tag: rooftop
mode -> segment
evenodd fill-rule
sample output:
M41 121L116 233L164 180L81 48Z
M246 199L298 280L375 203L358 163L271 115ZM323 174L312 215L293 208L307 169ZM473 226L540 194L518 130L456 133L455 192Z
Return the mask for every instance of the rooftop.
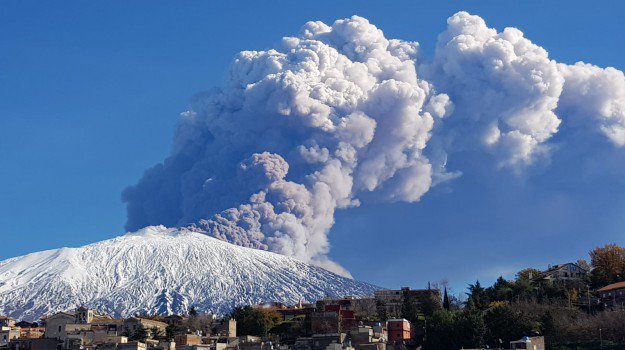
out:
M603 287L597 290L600 292L608 291L612 290L625 288L625 281L622 282L614 283Z

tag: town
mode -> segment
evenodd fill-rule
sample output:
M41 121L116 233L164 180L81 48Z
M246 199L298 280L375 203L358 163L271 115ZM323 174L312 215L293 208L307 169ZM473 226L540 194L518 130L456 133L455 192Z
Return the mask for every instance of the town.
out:
M286 305L280 302L235 307L231 314L219 316L199 312L192 306L186 315L137 315L126 318L115 318L84 307L48 315L35 322L19 321L0 315L0 349L23 350L72 350L76 349L137 350L275 350L377 350L491 348L514 349L578 348L625 349L625 283L622 279L625 265L625 249L611 244L591 251L591 265L582 260L550 266L541 271L530 268L519 271L514 280L498 279L491 287L484 287L478 282L469 285L465 301L449 294L447 286L436 282L423 289L378 290L370 297L327 298L311 303L300 302L294 305Z

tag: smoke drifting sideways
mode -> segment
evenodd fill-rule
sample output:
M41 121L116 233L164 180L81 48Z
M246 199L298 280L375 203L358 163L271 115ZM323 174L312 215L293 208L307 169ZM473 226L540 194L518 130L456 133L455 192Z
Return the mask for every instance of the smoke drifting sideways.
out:
M421 57L418 43L385 38L382 31L361 17L337 20L331 27L321 22L307 22L297 37L286 37L270 51L243 51L233 60L225 86L196 96L178 124L171 154L161 163L147 170L139 182L122 193L128 212L127 230L134 230L150 225L187 226L231 243L292 256L348 277L350 273L328 258L328 234L334 223L334 212L372 201L417 201L434 186L462 175L462 169L449 170L448 157L458 152L487 155L496 170L518 172L537 162L548 162L553 152L551 139L565 126L584 139L608 139L614 147L625 147L625 77L621 71L580 63L568 66L549 59L547 51L526 39L521 31L510 27L500 32L488 27L481 18L461 11L448 19L448 29L440 35L433 59Z

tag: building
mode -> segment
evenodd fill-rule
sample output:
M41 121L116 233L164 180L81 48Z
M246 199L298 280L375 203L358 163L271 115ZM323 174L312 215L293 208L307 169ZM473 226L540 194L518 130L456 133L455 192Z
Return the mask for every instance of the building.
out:
M569 282L582 281L588 274L588 270L574 263L565 263L547 267L549 268L542 272L538 279L544 281L551 282Z
M16 327L0 327L0 347L6 347L11 341L19 338L20 336L20 329Z
M625 304L625 281L608 285L597 290L598 294L599 292L601 302L607 307L611 307L622 306Z
M182 326L188 321L188 317L177 315L169 315L171 316L166 316L164 319L165 323L166 323L171 326Z
M396 342L409 341L412 337L412 333L411 324L408 320L404 319L391 319L387 321L388 342L392 344Z
M33 322L21 321L20 322L16 322L14 326L22 328L35 328L39 327L39 324L37 322Z
M10 350L56 350L61 349L62 345L58 339L46 338L39 339L17 339L10 342L9 347Z
M178 346L189 346L202 344L202 337L198 335L192 334L183 334L185 335L181 335L175 336L174 341L177 347Z
M16 322L13 318L6 316L0 316L0 327L14 327Z
M121 350L147 350L148 348L147 344L146 343L134 341L135 342L130 342L118 344L112 349Z
M66 325L75 323L75 315L72 313L63 312L59 312L51 316L44 318L45 324L45 333L44 331L45 338L49 338L58 339L64 341L65 339L65 329Z
M311 313L315 311L314 305L309 307L299 308L291 308L275 309L282 317L283 321L288 321L292 320L296 318L304 318L311 314Z
M43 338L45 334L45 328L41 327L19 327L20 329L20 338L25 339L34 339Z
M404 287L399 290L379 290L374 292L374 297L377 304L384 308L387 318L399 318L403 316L402 311L406 303L411 303L414 308L420 312L426 311L426 308L432 308L433 310L442 308L441 295L440 290L436 289L425 289L413 290L407 287Z
M122 336L124 320L114 319L109 316L99 314L94 310L83 307L78 307L74 313L62 312L57 313L51 316L42 318L43 324L45 324L44 331L44 337L47 339L56 339L62 349L90 349L107 344L124 344L128 341L127 337ZM37 337L37 330L31 328L30 336ZM34 346L38 346L38 343L29 343L23 345Z
M75 316L75 322L73 323L80 324L88 324L92 323L93 319L95 316L95 311L87 308L85 307L80 307L76 309Z
M231 317L231 319L221 322L215 329L216 335L219 336L227 338L236 338L237 336L237 323L235 319Z
M150 319L139 317L131 317L123 321L123 330L128 333L132 334L142 327L148 331L154 328L158 329L158 330L164 334L166 331L167 325L166 323Z
M330 301L324 300L317 301L315 310L310 315L311 330L312 334L329 334L340 333L352 327L351 320L355 321L353 314L351 311L343 309L341 305L333 304ZM346 326L345 322L350 323Z
M510 349L514 350L517 349L540 350L545 350L545 344L543 336L538 336L536 337L524 337L519 340L510 342Z
M293 344L292 350L342 350L353 349L349 344L349 342L346 338L346 334L342 333L330 333L328 334L316 334L311 337L304 337L298 338L294 345Z

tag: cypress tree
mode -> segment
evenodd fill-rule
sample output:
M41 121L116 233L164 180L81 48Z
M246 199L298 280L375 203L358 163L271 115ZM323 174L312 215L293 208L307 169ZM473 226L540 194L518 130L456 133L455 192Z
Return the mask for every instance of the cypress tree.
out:
M443 305L444 309L449 311L450 309L450 302L447 291L446 286L444 289Z

